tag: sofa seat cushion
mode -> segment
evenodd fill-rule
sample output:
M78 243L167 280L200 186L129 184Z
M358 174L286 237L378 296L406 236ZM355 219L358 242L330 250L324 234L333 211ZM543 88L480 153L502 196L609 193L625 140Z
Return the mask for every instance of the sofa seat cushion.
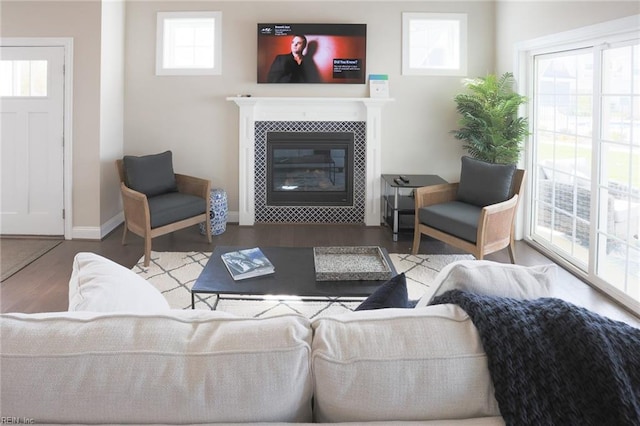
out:
M181 310L158 314L112 314L81 312L37 314L4 314L0 316L0 361L3 365L0 387L3 413L15 413L42 423L107 424L175 424L256 422L310 422L313 385L310 367L311 328L307 318L291 315L262 319L242 318L214 311Z
M144 194L150 197L165 193L177 191L177 184L174 173L172 162L172 151L166 151L162 153L142 156L123 156L123 162L127 187Z
M487 360L477 331L464 311L455 305L438 305L424 308L361 311L313 320L312 325L314 331L312 363L315 384L314 407L314 419L319 422L413 421L417 420L460 419L500 415L487 366Z
M419 219L421 223L449 234L473 243L477 243L477 228L482 208L474 205L458 201L453 201L424 207L419 210Z
M151 220L151 229L156 228L201 214L206 212L206 203L205 199L191 195L176 192L172 192L148 198Z
M154 286L134 272L108 259L94 253L80 252L74 258L71 277L69 283L69 311L118 312L153 312L168 311L170 307L166 299Z

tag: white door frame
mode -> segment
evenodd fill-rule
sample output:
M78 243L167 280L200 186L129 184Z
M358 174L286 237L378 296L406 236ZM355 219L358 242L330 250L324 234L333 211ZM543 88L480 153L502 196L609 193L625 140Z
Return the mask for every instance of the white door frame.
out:
M64 143L63 154L63 182L64 204L64 239L72 239L73 209L73 200L72 196L73 188L72 172L73 158L72 154L73 140L72 136L73 122L72 108L73 92L73 38L63 37L64 38L52 37L38 37L34 38L28 37L0 37L0 46L13 47L64 47L64 65L63 124Z

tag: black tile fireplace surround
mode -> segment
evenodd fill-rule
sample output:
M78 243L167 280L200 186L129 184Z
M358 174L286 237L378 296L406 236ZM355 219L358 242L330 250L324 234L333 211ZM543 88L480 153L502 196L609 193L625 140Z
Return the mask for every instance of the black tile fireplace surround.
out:
M365 210L366 150L366 123L359 121L255 121L255 162L254 166L255 188L255 222L260 223L363 223ZM273 185L268 183L273 176L273 169L269 171L269 163L281 161L278 172L281 191L273 191ZM294 146L300 142L304 144L310 141L321 146L314 148ZM275 156L271 145L274 136L276 141ZM305 190L295 191L293 187L305 186ZM343 155L352 159L342 160Z
M267 132L267 165L266 176L267 204L274 206L349 206L353 204L353 133L349 132Z

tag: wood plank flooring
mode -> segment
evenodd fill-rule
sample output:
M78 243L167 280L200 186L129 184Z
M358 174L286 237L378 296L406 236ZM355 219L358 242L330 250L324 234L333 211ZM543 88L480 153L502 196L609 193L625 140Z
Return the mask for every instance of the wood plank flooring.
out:
M0 312L22 312L27 313L65 311L68 307L68 283L71 273L73 257L79 252L88 251L102 255L128 268L132 267L143 256L143 242L141 238L129 233L126 246L121 244L122 230L122 225L101 241L87 241L77 240L65 241L52 250L0 284ZM225 233L213 237L213 244L208 244L205 237L200 234L197 227L192 227L153 239L153 251L212 251L215 245L261 246L290 246L297 247L320 246L372 245L384 247L391 253L410 253L413 233L400 233L397 243L393 241L389 227L368 227L361 225L306 225L264 224L248 227L229 224ZM554 288L554 295L590 309L614 319L624 321L640 327L640 319L624 309L565 270L560 268L557 282ZM516 259L519 264L527 266L554 263L525 242L519 241L516 247ZM449 254L462 252L445 244L423 236L420 254ZM508 253L504 250L486 257L490 260L509 263Z

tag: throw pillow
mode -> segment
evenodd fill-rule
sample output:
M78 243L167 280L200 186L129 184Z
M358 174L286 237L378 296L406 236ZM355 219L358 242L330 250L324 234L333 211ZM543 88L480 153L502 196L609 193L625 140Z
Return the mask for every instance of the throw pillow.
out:
M516 169L516 165L498 164L489 163L466 156L462 156L462 162L461 175L457 195L458 202L460 201L482 207L504 201L509 198L511 191L513 177Z
M408 296L405 273L402 273L392 278L383 284L357 307L355 311L362 310L368 310L390 308L408 308Z
M534 266L527 266L507 264L485 260L462 260L450 264L443 268L436 277L432 286L436 289L432 295L423 297L415 307L427 306L433 298L453 289L457 289L483 295L506 297L521 299L532 299L551 296L551 285L556 278L557 266L553 264Z
M143 193L149 197L166 193L177 191L177 185L172 164L172 151L167 151L162 153L137 157L135 156L124 156L123 161L126 179L126 185L133 190Z
M170 310L169 305L165 298L154 286L132 271L108 259L93 253L81 252L76 255L74 259L72 273L69 283L69 311L83 311L106 312L124 311L131 312L156 312Z

